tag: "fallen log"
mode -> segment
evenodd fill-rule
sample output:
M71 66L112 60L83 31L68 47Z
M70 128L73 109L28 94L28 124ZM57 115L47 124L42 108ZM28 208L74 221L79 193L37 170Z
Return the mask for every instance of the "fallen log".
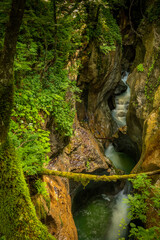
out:
M154 171L148 172L143 172L135 174L121 175L112 175L108 176L104 175L100 176L101 175L96 175L80 173L67 172L52 170L46 169L44 169L38 174L43 175L48 175L64 177L70 179L72 179L76 181L80 182L85 186L91 181L96 181L96 182L100 181L104 181L108 182L112 181L123 180L127 179L134 178L139 175L145 174L149 176L157 174L160 174L160 169Z

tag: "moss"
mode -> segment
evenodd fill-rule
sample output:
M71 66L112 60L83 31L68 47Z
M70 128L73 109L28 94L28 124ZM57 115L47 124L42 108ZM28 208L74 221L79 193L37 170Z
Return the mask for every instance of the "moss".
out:
M53 236L49 235L47 229L37 218L35 210L31 201L27 185L26 184L22 170L21 165L15 154L14 148L8 141L2 145L0 149L0 220L1 218L0 225L0 232L5 236L7 240L30 240L28 239L36 240L40 239L41 240L56 240Z
M139 64L137 67L137 71L139 72L143 72L144 70L143 64Z
M75 181L81 182L85 187L89 182L90 181L94 181L96 182L101 181L105 181L107 182L121 180L132 178L134 178L138 175L143 174L143 173L134 174L122 175L113 175L109 176L103 175L103 176L87 174L80 173L66 172L59 171L46 169L43 169L43 172L42 172L38 174L45 175L49 175L65 177L69 179L73 179ZM152 175L159 174L160 172L160 170L156 170L158 171L146 172L144 173L147 175Z

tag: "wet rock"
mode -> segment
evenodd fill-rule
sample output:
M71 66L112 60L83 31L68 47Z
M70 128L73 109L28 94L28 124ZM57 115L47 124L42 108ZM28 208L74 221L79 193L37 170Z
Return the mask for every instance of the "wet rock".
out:
M81 96L82 102L77 104L78 118L81 123L87 120L87 124L92 133L101 139L106 137L110 137L113 133L114 124L111 117L110 110L114 107L114 102L110 98L113 94L116 87L121 78L121 71L120 67L121 53L120 47L117 47L116 50L107 54L106 55L99 51L99 45L98 47L95 42L91 42L86 51L92 53L86 57L83 65L83 69L80 70L80 75L78 79L78 85L82 90L82 94ZM103 139L100 141L104 143ZM109 103L110 106L108 106L108 101Z
M108 104L109 108L111 111L116 107L115 96L113 95L111 95L108 100Z
M144 70L138 72L136 67L129 76L127 81L131 89L131 95L127 118L128 133L132 140L138 144L140 151L142 151L144 126L144 122L152 111L154 107L153 108L154 95L159 84L158 79L160 75L159 64L159 60L160 58L158 54L159 51L158 46L160 46L160 40L159 42L160 32L160 28L159 24L148 24L146 23L139 27L139 31L141 31L142 35L142 42L145 47L145 51L144 60L143 64ZM151 66L155 69L149 75L149 85L147 85L147 81L149 70ZM137 50L137 56L139 55L140 47ZM136 62L138 61L136 56ZM155 62L155 58L157 58L156 60Z
M120 128L117 132L117 134L115 138L114 136L113 144L115 148L116 151L118 152L122 152L126 154L134 159L135 163L138 162L138 161L140 157L140 153L138 148L136 144L137 143L134 143L126 133L125 127L121 128L123 129Z
M64 149L62 153L57 158L50 162L48 168L52 169L52 168L63 171L86 172L92 172L99 168L102 168L108 170L111 165L109 161L104 155L101 148L99 147L98 143L90 132L90 131L85 129L79 125L78 120L76 123L76 129L74 133L74 136L71 137L70 142Z
M115 95L119 95L127 90L127 85L121 80L118 84L114 92Z
M143 171L150 171L155 170L160 168L160 163L159 159L160 153L160 128L159 130L160 122L160 114L159 107L157 108L156 106L160 106L160 87L159 87L155 96L157 96L157 99L155 99L154 103L155 108L149 115L145 121L144 126L143 144L142 155L140 161L142 162L142 166ZM159 93L159 97L158 95ZM158 98L158 102L157 100Z
M62 153L52 159L53 160L49 163L48 168L51 169L70 172L83 172L92 173L101 169L101 170L105 171L106 174L113 174L114 171L108 158L105 157L103 151L94 137L89 130L87 130L80 126L79 122L75 118L75 130L74 134L71 138L69 144L63 149ZM80 185L82 185L81 183L73 181L73 180L68 181L68 179L63 179L63 183L66 188L65 195L69 192L72 197L73 198L76 192ZM49 185L49 180L53 181L50 184L52 187L55 186L55 180L50 178L47 180ZM67 203L68 202L64 202L64 207ZM64 210L65 211L66 211L67 205ZM68 195L66 195L66 198L68 198ZM55 179L59 179L61 178L57 178ZM57 188L59 189L58 185ZM72 238L69 239L72 240ZM53 218L54 220L54 215Z
M117 113L117 116L120 117L125 117L126 115L126 113L121 111Z
M45 175L44 180L47 184L47 188L50 196L50 205L48 209L46 203L46 211L48 212L45 221L50 233L55 236L58 240L78 240L77 232L73 218L71 211L71 201L69 193L67 191L65 183L58 177L54 177L46 176Z

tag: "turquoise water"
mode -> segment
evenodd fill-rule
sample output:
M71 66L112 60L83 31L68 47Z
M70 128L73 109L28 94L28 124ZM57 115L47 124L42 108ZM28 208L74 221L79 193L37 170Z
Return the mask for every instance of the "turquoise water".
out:
M125 219L125 223L128 224L129 220L127 216L128 214L128 206L124 202L124 198L127 198L126 194L124 194L124 189L117 194L118 195L112 196L107 196L106 194L102 194L93 198L88 201L86 205L85 205L74 214L74 218L78 233L79 240L117 240L123 237L126 239L127 232L123 228L119 226Z
M107 149L106 148L105 154L111 161L116 168L119 169L123 170L125 173L129 174L135 165L135 161L129 156L124 153L120 152L116 152L112 144L110 144Z
M128 197L127 196L124 189L114 196L103 194L97 196L95 191L95 196L88 200L86 204L76 211L74 215L74 218L78 233L78 240L117 240L121 238L127 239L127 229L123 229L123 227L120 227L121 223L125 222L127 226L130 220L127 218L128 212L128 207L123 200ZM115 167L122 170L126 173L130 173L133 168L135 164L134 160L130 157L124 153L116 152L112 144L110 144L106 150L105 154L112 162ZM129 102L130 94L129 87L126 92L116 97L116 108L112 112L113 119L117 122L118 127L126 125L126 114ZM126 83L128 72L122 80ZM127 184L124 186L127 187Z
M128 206L124 203L124 199L128 197L122 189L117 195L113 196L102 194L96 197L96 191L94 199L93 197L74 214L74 218L78 233L79 240L117 240L121 237L122 238L127 239L127 229L123 230L123 228L119 226L122 222L129 223L128 214ZM112 144L106 149L105 155L110 158L116 168L123 170L126 173L130 173L135 164L134 160L125 154L124 153L116 152Z
M105 239L107 225L109 225L109 222L111 214L110 201L106 200L101 196L98 197L100 198L90 200L83 208L77 211L74 216L75 224L76 224L79 238L79 240L98 240Z

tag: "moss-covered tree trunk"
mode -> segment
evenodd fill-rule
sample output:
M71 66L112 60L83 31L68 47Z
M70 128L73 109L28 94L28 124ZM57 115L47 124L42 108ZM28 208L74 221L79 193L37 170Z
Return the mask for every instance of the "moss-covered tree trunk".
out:
M9 125L13 102L14 89L13 78L13 67L14 57L16 50L16 46L18 34L22 20L24 9L25 4L25 0L13 0L12 3L9 21L8 25L7 25L3 49L1 53L0 62L0 235L5 236L6 240L21 240L38 239L42 240L51 239L55 239L53 236L49 235L47 230L38 219L36 215L34 207L31 201L27 185L25 181L24 176L22 170L21 164L15 154L15 149L9 141L7 135L8 135Z

